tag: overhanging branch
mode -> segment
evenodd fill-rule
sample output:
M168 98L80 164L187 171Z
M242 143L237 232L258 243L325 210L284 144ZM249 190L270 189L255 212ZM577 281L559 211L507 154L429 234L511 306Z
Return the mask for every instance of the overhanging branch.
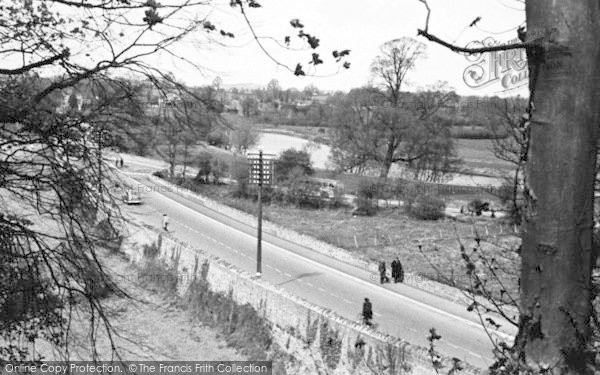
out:
M538 40L528 42L516 43L501 45L485 47L476 48L472 48L460 47L447 42L429 33L425 30L419 29L417 34L424 37L430 41L441 45L455 52L471 54L490 52L499 51L503 51L517 49L526 49L535 47L540 45Z
M5 75L17 75L25 73L30 70L36 68L43 66L52 64L56 61L60 60L69 56L70 53L68 49L66 49L61 53L51 57L47 59L35 62L16 69L0 69L0 74Z

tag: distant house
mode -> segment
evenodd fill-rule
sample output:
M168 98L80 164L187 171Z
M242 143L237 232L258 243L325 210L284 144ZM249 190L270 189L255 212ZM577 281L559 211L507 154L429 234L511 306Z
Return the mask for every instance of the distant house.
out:
M314 95L312 98L313 103L316 104L322 104L322 105L326 104L326 103L329 98L329 96L327 95Z

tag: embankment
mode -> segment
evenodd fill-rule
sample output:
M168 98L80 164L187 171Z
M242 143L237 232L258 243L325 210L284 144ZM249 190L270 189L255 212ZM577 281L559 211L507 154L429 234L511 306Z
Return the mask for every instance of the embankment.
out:
M288 293L279 288L254 278L249 274L203 251L147 228L132 227L128 238L124 241L123 248L133 263L142 263L150 257L161 261L169 275L176 275L173 288L186 301L196 301L196 312L200 308L207 317L217 312L211 310L210 298L199 296L194 297L194 293L212 293L232 300L239 306L254 309L262 319L268 323L274 344L291 358L288 373L350 374L435 374L430 355L426 348L414 346L400 339L381 334L361 324L347 320L326 309L321 308ZM463 363L464 369L456 374L479 374L478 370ZM453 361L445 357L444 362L446 372L452 367ZM143 251L150 247L155 248L153 255Z

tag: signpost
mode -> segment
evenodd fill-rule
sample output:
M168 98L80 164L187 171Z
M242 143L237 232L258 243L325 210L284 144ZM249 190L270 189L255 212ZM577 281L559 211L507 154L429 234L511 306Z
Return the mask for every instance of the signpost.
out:
M257 277L260 277L262 273L262 249L261 245L262 241L262 189L263 185L270 186L273 182L273 163L275 155L269 154L263 154L262 149L256 154L248 154L248 160L250 164L249 179L250 184L254 184L258 185L258 212L257 247Z

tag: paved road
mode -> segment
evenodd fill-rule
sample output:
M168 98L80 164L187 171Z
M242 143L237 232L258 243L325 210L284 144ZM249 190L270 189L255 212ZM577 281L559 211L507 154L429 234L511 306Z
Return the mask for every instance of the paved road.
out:
M390 285L380 286L370 272L327 257L293 243L265 234L263 238L263 279L320 306L328 308L349 319L357 321L364 297L369 297L373 304L374 320L382 332L402 338L412 343L424 346L428 345L426 338L431 327L435 327L442 338L437 347L442 354L462 359L476 366L489 366L492 362L492 345L489 338L479 324L479 318L475 314L466 312L464 307L407 285ZM209 209L196 201L192 201L173 193L151 188L156 183L144 177L136 177L139 183L148 186L150 191L143 194L144 205L127 207L127 211L140 220L156 227L160 227L161 214L165 212L171 217L172 234L178 238L217 256L238 267L252 273L256 270L256 243L255 230L247 223L242 223Z

